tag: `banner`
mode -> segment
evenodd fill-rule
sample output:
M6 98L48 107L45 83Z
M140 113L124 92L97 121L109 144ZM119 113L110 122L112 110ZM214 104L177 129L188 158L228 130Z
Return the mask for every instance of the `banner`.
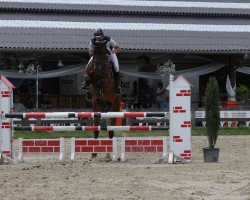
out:
M64 68L55 70L40 72L39 73L39 79L48 78L58 77L75 74L78 73L84 73L84 71L86 64L80 63L82 64L68 66ZM182 75L186 77L198 76L210 73L214 71L216 71L225 66L225 64L223 63L213 63L190 69L177 71L173 74L176 76ZM120 73L126 75L134 77L152 79L168 79L168 75L164 76L156 73L157 72L138 72L136 67L135 71L131 69L131 65L129 68L121 65L120 69ZM0 74L4 76L9 78L22 79L35 79L37 78L36 74L30 75L29 75L22 73L17 72L19 71L6 70L4 71L0 71ZM249 68L245 71L249 70L249 74L250 72ZM241 70L244 68L240 68L236 70L242 69Z

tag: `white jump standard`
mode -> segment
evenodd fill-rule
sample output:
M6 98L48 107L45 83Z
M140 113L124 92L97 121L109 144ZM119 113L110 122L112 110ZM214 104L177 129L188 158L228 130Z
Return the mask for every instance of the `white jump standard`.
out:
M0 134L0 157L2 156L6 156L12 158L12 133L10 129L11 129L12 125L12 120L11 120L7 118L2 118L2 115L6 114L4 113L9 113L12 111L13 105L13 90L11 90L15 87L5 78L6 77L0 76L0 88L1 92L0 105L1 114L0 121L0 125L1 129Z
M169 122L170 128L170 155L175 155L189 162L191 161L191 114L190 87L191 85L184 77L180 76L173 82L173 76L171 76L170 81L170 124ZM171 160L174 162L176 160Z

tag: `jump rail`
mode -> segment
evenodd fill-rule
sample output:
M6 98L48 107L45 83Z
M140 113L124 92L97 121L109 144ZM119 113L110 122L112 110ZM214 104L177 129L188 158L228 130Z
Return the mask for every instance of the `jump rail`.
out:
M166 130L170 129L166 126L16 126L18 127L13 127L14 131L102 131L100 130L107 131L145 131L162 130Z
M34 113L32 112L30 113L5 113L4 112L3 117L8 118L38 118L87 118L127 118L146 117L164 117L169 118L169 112L109 112L105 113L95 112L49 112L38 112Z

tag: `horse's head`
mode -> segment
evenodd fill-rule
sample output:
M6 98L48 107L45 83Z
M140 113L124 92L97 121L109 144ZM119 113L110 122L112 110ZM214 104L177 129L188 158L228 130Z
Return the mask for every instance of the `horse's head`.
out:
M110 64L107 55L109 53L106 47L107 41L105 40L101 40L103 41L95 41L94 44L93 54L94 68L94 73L97 74L102 74L100 75L105 76L105 72L108 71L108 67L110 67Z
M100 62L106 61L107 58L106 54L107 54L106 44L108 43L105 41L97 41L99 42L95 42L94 46L93 57L95 61Z
M102 88L107 87L109 82L110 82L112 76L111 73L111 69L112 67L110 61L108 60L107 53L108 53L107 50L106 46L107 42L105 41L97 41L94 43L93 56L93 85L96 85L98 89Z

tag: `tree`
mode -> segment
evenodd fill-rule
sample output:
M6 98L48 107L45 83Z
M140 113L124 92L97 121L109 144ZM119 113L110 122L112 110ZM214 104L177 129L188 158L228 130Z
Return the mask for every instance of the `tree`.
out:
M205 94L205 111L206 117L205 115L206 121L206 134L208 138L209 148L214 148L215 145L218 137L218 133L220 121L219 102L219 92L218 83L215 77L210 77L209 82L208 82Z

